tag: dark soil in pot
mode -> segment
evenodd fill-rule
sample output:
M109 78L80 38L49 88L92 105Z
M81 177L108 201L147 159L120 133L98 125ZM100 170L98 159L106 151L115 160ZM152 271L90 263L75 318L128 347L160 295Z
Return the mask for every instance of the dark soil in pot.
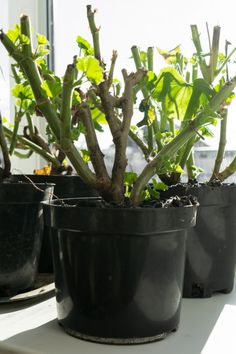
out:
M44 211L46 215L46 223L58 231L52 234L55 275L56 297L59 322L69 334L83 339L97 342L117 344L132 344L149 342L164 338L170 332L177 329L179 323L181 304L185 251L186 229L194 225L196 213L196 206L160 208L133 208L107 207L99 200L80 200L67 200L65 205L59 205L58 201L44 205Z
M31 180L35 183L51 183L55 184L54 189L54 194L59 198L64 198L87 197L93 197L98 196L97 192L88 187L81 179L79 176L75 175L59 175L61 176L53 175L25 175ZM43 235L42 246L39 263L39 267L38 271L41 273L53 273L53 267L51 246L50 239L50 232L49 228L45 224ZM25 181L29 180L23 175L13 175L18 180Z
M7 296L16 294L24 290L32 287L34 283L38 269L38 263L41 249L43 225L43 213L41 201L48 200L53 190L53 185L37 184L37 189L32 184L26 183L1 183L0 186L0 277L0 296Z
M186 258L184 284L183 297L210 297L215 292L229 293L233 290L235 271L236 247L236 186L227 184L219 185L202 185L180 185L172 187L167 192L168 195L179 194L177 195L191 194L196 196L200 204L198 211L196 227L188 230L186 254Z

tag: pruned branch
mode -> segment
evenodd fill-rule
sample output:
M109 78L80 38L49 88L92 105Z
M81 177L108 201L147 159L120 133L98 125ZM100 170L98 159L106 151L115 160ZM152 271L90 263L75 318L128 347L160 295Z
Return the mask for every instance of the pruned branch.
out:
M112 173L112 182L114 193L118 195L123 195L123 187L124 175L127 164L126 151L131 121L133 114L133 87L139 83L143 79L147 73L147 69L139 69L136 73L132 73L128 75L126 70L123 68L122 72L125 84L124 92L122 98L122 113L123 117L121 125L119 134L113 136L113 140L115 145L115 156Z
M86 129L86 133L85 136L87 145L90 155L91 161L93 165L96 174L100 184L110 184L110 178L107 171L104 161L104 156L100 148L96 134L92 118L90 109L86 102L80 104L78 109L77 114L79 118L82 122Z
M114 72L115 64L117 59L118 53L117 55L117 51L114 50L112 56L111 60L111 64L108 76L108 87L110 87L112 85Z
M95 11L92 11L92 9L91 5L87 5L87 16L91 33L92 34L94 50L94 55L97 60L102 64L100 48L99 37L99 28L96 27L94 16L95 15Z

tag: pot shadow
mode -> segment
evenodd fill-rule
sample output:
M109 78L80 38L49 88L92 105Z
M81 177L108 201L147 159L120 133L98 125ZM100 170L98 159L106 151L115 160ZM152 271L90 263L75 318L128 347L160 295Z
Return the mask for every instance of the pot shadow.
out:
M0 314L4 314L19 311L25 309L38 304L55 296L55 291L53 290L54 291L50 291L50 293L41 294L30 299L28 299L16 301L2 302L2 304L0 299Z
M15 345L38 351L45 354L74 354L79 352L89 354L112 354L127 354L132 352L136 354L144 354L144 349L149 353L153 353L157 351L163 354L173 354L177 351L183 354L200 354L205 346L208 339L216 323L226 304L236 305L236 300L232 294L225 295L219 294L210 299L184 299L180 324L179 329L160 342L156 342L145 345L145 349L141 344L131 346L125 345L105 345L83 341L66 334L62 328L58 324L56 319L48 322L36 328L15 335L3 341L10 345Z

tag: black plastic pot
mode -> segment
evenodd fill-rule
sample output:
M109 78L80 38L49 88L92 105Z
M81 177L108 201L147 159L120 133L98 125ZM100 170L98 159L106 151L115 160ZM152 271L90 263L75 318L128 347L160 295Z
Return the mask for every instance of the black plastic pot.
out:
M232 291L234 283L236 251L236 185L225 185L214 187L204 185L191 187L191 186L180 185L170 188L167 194L175 194L182 195L191 194L196 196L200 204L198 211L196 226L188 231L183 295L185 297L197 297L201 298L211 297L214 292L228 293Z
M43 213L41 201L48 200L53 190L53 185L37 184L41 191L35 188L32 184L26 183L2 183L0 186L0 274L0 296L6 296L16 294L33 286L38 269L38 264L41 248L43 225Z
M90 188L83 182L79 176L75 175L71 176L43 175L26 175L35 183L51 183L55 184L54 189L54 194L59 198L91 197L98 195L96 191ZM41 273L53 273L53 267L51 246L50 239L50 231L47 225L45 225L44 228L42 246L40 258L39 263L39 267L38 271ZM16 175L14 177L18 180L25 181L28 179L23 175Z
M102 208L98 200L91 200L87 206L77 206L78 199L66 201L66 205L59 205L58 201L44 204L44 210L46 223L56 230L52 236L58 320L68 334L81 338L97 342L120 344L130 344L150 342L161 339L170 332L177 329L180 317L185 251L186 229L194 225L196 214L196 206L164 209L125 208Z

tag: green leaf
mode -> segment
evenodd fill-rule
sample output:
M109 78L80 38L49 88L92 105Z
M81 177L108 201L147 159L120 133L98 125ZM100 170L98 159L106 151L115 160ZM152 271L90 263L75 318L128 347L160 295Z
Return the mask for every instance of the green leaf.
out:
M190 99L192 91L192 86L185 82L184 78L179 74L177 70L172 67L168 67L161 70L156 80L155 84L155 88L152 94L153 98L159 102L163 102L168 118L177 118L181 120L183 119L187 108L188 103Z
M43 58L47 55L48 55L50 51L43 46L45 45L39 45L37 49L37 53L36 51L35 56L37 58Z
M36 34L38 45L48 45L49 43L49 42L45 36L40 34Z
M73 105L78 104L82 103L81 102L81 98L80 95L78 91L74 90L73 92L73 96L72 103Z
M25 36L27 35L21 34L19 37L21 44L30 44L30 40L29 37Z
M148 126L151 126L155 119L155 111L153 107L149 107L148 109L147 116L147 120Z
M175 172L182 174L186 172L181 168L181 166L180 165L176 165L174 169L174 173Z
M169 51L163 50L159 48L157 48L158 53L163 57L167 64L172 64L176 63L176 60L177 54L180 54L180 45L179 45L173 49Z
M44 80L41 86L45 92L48 97L53 98L54 98L60 94L62 90L61 83L57 81Z
M92 46L91 46L89 42L82 37L81 36L77 36L76 41L78 44L79 48L81 48L83 52L86 56L89 55L93 56L94 54L94 50Z
M32 90L30 86L29 85L21 84L17 84L12 88L11 92L13 96L18 98L23 101L23 100L28 99L32 99L34 98Z
M103 69L100 65L98 60L97 59L90 56L88 56L86 57L78 58L76 67L77 67L78 70L83 72L87 77L89 81L93 83L98 84L102 81L103 77Z
M148 186L147 189L148 193L146 194L146 198L144 199L151 199L149 198L155 199L159 199L160 194L156 189L151 187L152 186Z
M146 68L147 64L147 53L144 51L140 51L140 59L144 67L145 66Z
M168 187L165 183L161 182L157 182L157 180L153 178L152 181L152 183L155 189L164 191L168 190Z
M18 25L15 25L13 29L9 29L7 33L7 37L14 43L18 40L21 33L20 28L21 27L17 24Z
M91 108L92 119L98 123L101 124L107 124L107 121L105 117L105 114L102 112L96 107L92 109Z
M83 149L81 149L80 152L81 156L85 162L89 162L91 160L90 155L90 154L87 150Z
M136 181L138 176L137 175L136 173L132 172L125 172L124 179L124 184L128 186L132 186Z

